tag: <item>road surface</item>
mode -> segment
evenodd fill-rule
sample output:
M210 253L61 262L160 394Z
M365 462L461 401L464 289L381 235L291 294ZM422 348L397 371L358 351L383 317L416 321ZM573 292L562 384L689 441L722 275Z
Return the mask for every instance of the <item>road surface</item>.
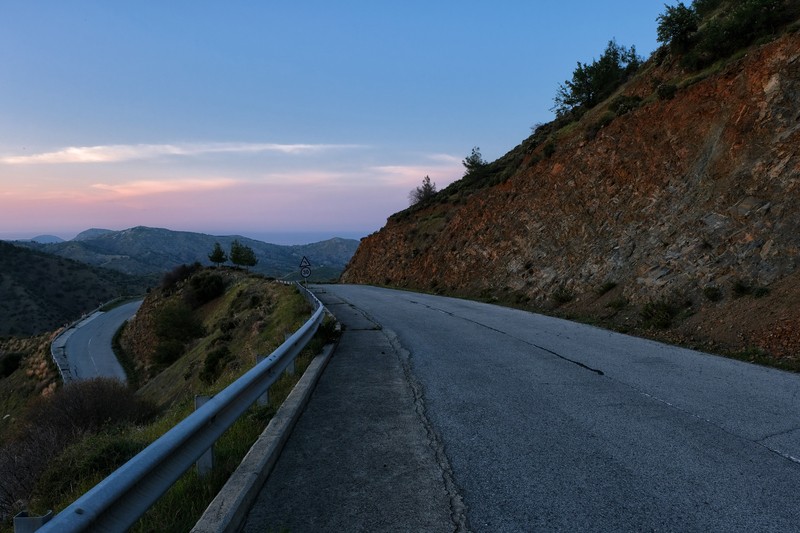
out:
M800 461L800 376L516 310L467 301L369 287L334 285L315 288L327 306L349 326L342 339L345 348L360 334L383 335L387 342L364 346L359 365L373 365L359 371L358 358L346 353L337 367L338 350L290 440L254 511L269 516L250 520L245 531L287 526L292 532L318 530L412 530L426 515L443 531L800 531ZM409 423L396 411L365 408L391 395L401 398L400 405L419 406L419 416ZM427 432L427 454L403 435ZM429 509L414 500L422 492L445 509ZM361 382L385 388L371 396L353 385ZM403 470L392 461L374 458L402 458ZM340 404L335 418L325 411ZM452 522L442 526L442 510Z
M133 316L141 305L142 299L121 305L107 312L97 312L79 324L66 341L66 356L73 378L82 380L98 377L106 377L115 378L125 382L127 378L112 349L113 336L122 324Z

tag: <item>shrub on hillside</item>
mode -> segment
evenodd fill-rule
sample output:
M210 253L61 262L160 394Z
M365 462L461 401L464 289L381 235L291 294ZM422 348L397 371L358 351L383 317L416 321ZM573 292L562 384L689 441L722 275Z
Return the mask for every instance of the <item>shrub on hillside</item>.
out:
M196 309L222 295L225 290L225 283L223 279L219 274L206 272L194 276L190 278L188 290L185 294L184 299L191 308Z
M156 346L154 354L154 361L158 368L163 368L168 366L175 362L184 354L185 348L185 343L176 339L168 339L166 340L161 340Z
M146 442L142 438L131 440L130 435L121 435L106 433L100 433L88 437L70 446L49 462L36 483L32 496L37 502L38 506L46 508L55 508L64 501L64 497L74 492L76 480L94 479L106 477L146 447Z
M673 98L677 92L677 86L673 84L661 84L657 87L656 92L658 96L661 100L669 100Z
M162 340L175 340L185 342L204 335L204 329L202 324L194 315L188 305L182 302L171 302L160 309L155 318L155 334Z
M705 297L709 300L713 302L717 302L721 300L723 296L722 291L718 286L708 286L703 289L703 293Z
M637 108L641 105L642 98L638 96L620 95L612 100L608 108L618 116L621 116Z
M8 377L19 368L24 354L15 352L3 355L0 359L0 377Z
M687 300L678 303L665 299L647 302L640 311L641 324L643 328L654 329L667 329L672 326L673 321L683 312L687 311L691 306L691 301Z
M99 378L91 380L75 382L58 390L52 396L40 398L30 406L25 415L23 426L0 450L0 515L12 515L19 511L19 503L28 501L38 478L52 460L77 439L87 434L96 433L109 426L127 423L140 423L155 415L155 408L135 395L134 391L117 380Z
M201 380L205 383L210 384L218 379L228 362L231 360L232 356L227 346L222 346L206 354L203 367L200 373Z
M785 25L795 20L800 14L800 6L795 1L783 0L744 0L735 2L727 2L727 8L713 13L722 2L694 2L691 9L702 18L714 14L714 16L704 19L704 23L689 37L692 47L687 46L682 61L683 66L692 69L701 69L721 59L729 57L737 51L765 37L777 34Z
M185 280L195 272L196 272L202 268L201 264L198 261L190 265L183 264L176 267L171 271L163 275L161 282L161 288L166 291L170 291L172 289L179 283Z

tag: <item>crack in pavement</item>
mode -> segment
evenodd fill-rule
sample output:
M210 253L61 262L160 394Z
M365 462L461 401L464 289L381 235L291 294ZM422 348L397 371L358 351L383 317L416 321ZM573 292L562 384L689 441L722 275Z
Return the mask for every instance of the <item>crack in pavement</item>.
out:
M420 305L429 309L443 313L454 318L457 318L501 334L528 345L548 353L568 362L601 376L606 375L602 370L591 367L579 361L572 359L547 348L536 344L527 340L517 337L507 332L482 323L433 306L412 300L407 300L413 304Z
M612 378L608 378L632 389L639 394L706 423L731 436L751 442L768 450L793 463L800 464L800 459L770 446L763 441L770 438L797 430L798 428L779 432L775 435L771 435L758 439L749 438L743 435L738 434L726 428L721 424L703 416L699 415L659 397L646 392L632 384ZM546 348L493 327L439 308L413 300L408 300L411 304L420 305L429 309L446 314L451 317L463 320L509 337L523 343L537 348L578 366L593 372L601 376L605 376L604 372L564 356Z
M461 491L457 484L449 459L446 454L442 440L427 416L426 411L423 388L414 375L411 368L411 353L402 346L396 334L390 330L384 329L383 331L390 344L397 354L401 363L406 381L412 393L415 411L427 435L428 443L434 454L436 462L441 470L442 480L450 501L450 515L454 528L454 533L467 533L471 531L468 524L467 513L467 507L461 495Z

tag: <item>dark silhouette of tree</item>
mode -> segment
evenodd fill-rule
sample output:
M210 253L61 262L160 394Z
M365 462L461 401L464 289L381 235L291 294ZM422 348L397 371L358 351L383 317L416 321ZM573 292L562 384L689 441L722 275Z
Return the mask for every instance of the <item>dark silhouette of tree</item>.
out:
M665 6L666 11L657 17L658 24L657 33L657 41L669 45L672 50L678 53L683 53L687 51L691 44L692 35L697 31L700 21L699 17L693 8L686 6L683 2L679 2L676 6Z
M426 175L423 179L422 185L417 187L409 193L409 199L411 206L429 199L435 195L437 191L435 183L431 183L430 177Z
M212 252L208 256L209 260L216 264L217 266L224 263L228 260L228 256L222 248L219 242L215 242L214 248Z
M251 267L256 265L258 261L253 251L250 247L240 243L238 240L234 240L231 245L231 249L229 257L232 263L237 266Z
M558 116L563 116L577 108L588 109L593 107L607 98L637 71L642 62L642 58L637 55L634 46L627 48L611 40L598 60L594 60L591 64L583 64L579 62L577 67L573 72L573 78L560 85L554 100L555 104L554 109Z
M486 166L487 162L483 159L479 147L472 147L471 154L462 161L462 163L466 170L464 175L467 175L471 173L479 170Z

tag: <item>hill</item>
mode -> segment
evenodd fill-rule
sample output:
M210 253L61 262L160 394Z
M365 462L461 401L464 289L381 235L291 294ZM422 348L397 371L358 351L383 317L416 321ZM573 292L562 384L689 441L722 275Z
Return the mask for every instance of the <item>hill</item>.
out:
M0 393L0 407L5 414L0 421L0 531L11 530L11 517L24 508L36 515L51 509L59 511L192 412L196 394L214 396L255 365L255 354L267 355L285 340L285 333L293 332L311 316L311 306L295 287L272 281L261 275L225 268L180 268L159 287L150 290L135 317L125 326L116 350L129 375L128 385L106 379L76 381L65 387L57 387L57 374L49 362L49 334L31 339L0 340ZM270 388L270 404L254 406L215 445L216 468L213 476L199 477L190 472L166 494L132 530L150 531L156 528L187 532L254 442L321 345L324 337L318 336L296 360L297 376L284 376Z
M699 44L685 52L665 46L639 67L637 73L599 104L571 110L535 130L531 136L499 160L481 166L430 199L390 217L382 230L364 239L342 276L342 281L388 285L484 299L585 320L622 330L659 337L795 368L800 355L800 195L800 36L797 22L783 21L784 33L771 34L724 57L709 56ZM736 3L716 2L689 42L704 43L702 31L727 23L726 10L738 15Z
M140 226L120 231L94 229L83 232L71 241L51 244L24 243L41 251L134 275L160 274L170 271L177 265L198 262L205 265L211 264L208 256L217 241L228 252L234 239L252 248L258 261L252 271L278 278L282 278L299 270L299 265L304 255L312 264L312 280L336 279L359 245L357 240L336 238L310 244L289 246L270 244L239 236L214 236L206 234Z
M75 261L0 241L0 336L10 335L21 336L35 335L48 331L52 331L94 309L99 305L119 296L144 293L147 285L143 279L106 269L91 266Z

